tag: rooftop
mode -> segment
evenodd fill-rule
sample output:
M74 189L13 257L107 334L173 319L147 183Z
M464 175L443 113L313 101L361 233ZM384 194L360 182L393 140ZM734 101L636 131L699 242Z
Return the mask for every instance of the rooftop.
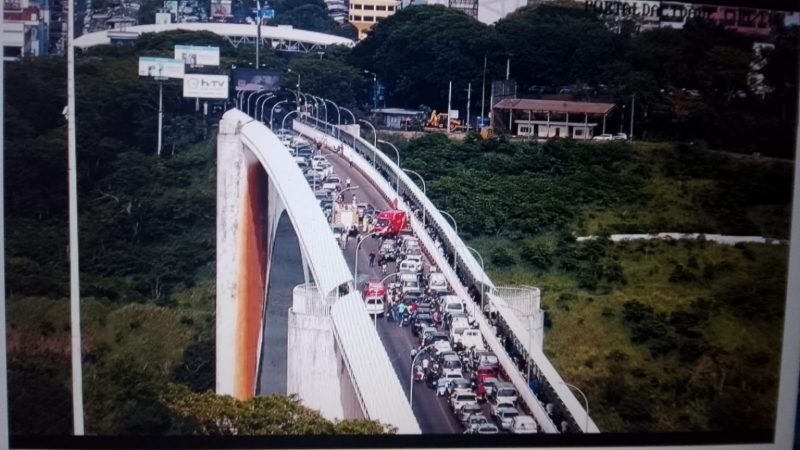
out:
M507 98L497 103L494 107L498 109L506 109L530 111L565 113L608 114L616 105L609 103L600 103L580 102L553 100L527 99Z

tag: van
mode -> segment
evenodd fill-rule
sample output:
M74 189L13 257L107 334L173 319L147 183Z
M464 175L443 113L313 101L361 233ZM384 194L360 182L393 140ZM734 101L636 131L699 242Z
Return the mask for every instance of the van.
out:
M403 272L413 273L418 271L418 265L416 262L409 260L405 260L401 261L398 267L398 271Z
M465 308L463 304L460 299L456 296L446 296L444 303L444 313L452 315L456 313L465 314L466 312Z
M384 312L384 301L386 294L386 288L383 283L374 281L366 284L363 291L367 312L372 315L382 315Z
M449 289L448 284L445 277L443 273L439 272L434 272L429 275L428 282L428 288L431 292L431 293L440 295L449 293Z

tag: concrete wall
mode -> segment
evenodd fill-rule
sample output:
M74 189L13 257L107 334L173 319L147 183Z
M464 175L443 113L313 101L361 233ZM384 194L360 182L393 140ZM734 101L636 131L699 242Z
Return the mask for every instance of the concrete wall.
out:
M318 410L328 419L352 418L352 415L346 415L343 405L344 401L340 380L349 380L348 374L340 371L339 357L335 345L330 316L324 316L299 314L290 308L288 322L288 341L287 374L287 393L297 395L305 406ZM295 303L302 300L295 298Z

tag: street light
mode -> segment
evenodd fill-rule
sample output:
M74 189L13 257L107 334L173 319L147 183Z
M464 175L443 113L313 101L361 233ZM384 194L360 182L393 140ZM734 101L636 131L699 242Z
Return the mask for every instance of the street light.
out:
M420 174L412 170L406 169L401 169L404 171L415 175L418 176L422 183L424 196L427 196L426 191L426 187L424 179ZM423 227L425 230L426 226L426 213L424 209L423 210Z
M328 114L327 105L325 101L325 100L320 97L319 97L312 95L313 98L320 101L324 109L324 121L326 125L326 129L327 131L328 119Z
M410 391L409 396L410 408L414 409L413 408L413 390L414 384L413 375L415 366L415 362L418 356L422 354L429 348L436 344L430 344L421 348L415 355L412 359L411 367L410 384Z
M533 338L534 334L534 324L533 319L535 314L531 310L531 313L526 313L515 307L510 306L506 303L505 307L513 310L522 315L527 317L529 321L529 340L530 346L528 352L528 380L529 384L532 376L531 369L532 363L533 361L532 354L534 346Z
M583 397L585 405L585 412L586 416L585 421L585 426L584 433L588 433L589 429L589 407L588 400L582 390L575 386L571 384L567 383L562 380L561 382L565 385L578 391Z
M244 94L248 91L242 90L240 90L237 94L237 99L238 109L243 110L243 98Z
M339 137L339 128L341 125L341 112L339 107L336 103L331 100L327 99L322 99L324 100L331 103L336 109L337 113L337 124L336 133L335 133L337 140Z
M256 99L254 111L255 113L255 117L258 121L263 115L263 105L271 98L274 97L274 93L266 93L259 95ZM259 101L261 104L262 114L259 116Z
M357 122L353 113L348 108L342 107L341 108L341 109L349 113L351 116L353 120L353 124L356 124ZM353 133L353 150L355 150L356 146L356 133Z
M367 239L369 237L373 235L379 234L379 232L371 232L363 237L357 244L355 249L354 270L353 270L355 281L356 279L356 283L358 279L358 268L357 264L358 260L358 251L362 243L364 243Z
M249 106L250 104L250 100L252 96L253 95L260 92L261 91L253 91L247 95L245 106L246 108L246 112L249 116L250 114L250 110Z
M363 122L370 126L373 132L373 146L377 148L377 138L376 129L372 123L364 119L359 119L359 121ZM374 157L373 159L373 164L374 162Z
M270 115L270 129L273 129L273 120L274 112L277 106L281 104L286 103L289 101L287 100L283 100L278 102L272 107Z
M298 112L298 110L297 110L289 112L285 115L282 121L282 124L281 129L285 129L285 127L286 119L291 115Z
M260 120L265 123L264 117L266 110L266 104L271 100L277 98L277 95L273 94L272 95L263 101L261 107ZM271 125L270 123L270 127L271 129Z
M400 170L400 162L399 151L396 146L389 142L384 140L378 140L377 142L388 145L396 152L397 156L397 162L398 170ZM399 176L396 176L396 192L398 196L399 194Z
M288 71L290 73L296 73L297 75L297 80L296 87L297 91L296 92L297 106L299 109L299 96L300 88L301 74L298 72L293 72L291 68L289 68Z
M377 75L373 72L369 71L365 69L363 72L367 74L371 74L373 77L373 115L377 109L377 99L378 95L377 80Z

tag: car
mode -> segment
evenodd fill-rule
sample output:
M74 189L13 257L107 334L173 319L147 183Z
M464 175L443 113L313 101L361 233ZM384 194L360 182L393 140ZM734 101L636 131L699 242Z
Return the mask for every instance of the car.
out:
M407 254L404 260L413 263L416 269L411 271L419 272L423 272L423 262L421 254Z
M443 299L444 308L443 309L445 315L451 315L454 313L465 313L465 308L463 304L460 299L456 296L444 296Z
M415 337L419 337L422 331L427 328L432 327L433 324L431 315L428 313L421 313L418 309L412 318L412 333Z
M439 331L438 330L437 328L432 326L426 326L419 331L418 336L420 339L420 343L421 343L429 336L431 336Z
M593 137L592 140L597 141L609 141L613 140L613 136L610 134L601 134Z
M447 387L447 395L450 396L455 393L460 392L464 392L473 393L472 388L472 383L468 380L462 376L454 378L455 377L449 375L441 377L450 381ZM456 374L460 375L460 371Z
M459 357L455 354L451 354L444 357L441 363L441 367L443 376L446 376L451 373L462 373L462 365Z
M495 425L487 423L488 424L481 424L478 428L476 432L476 434L497 434L500 432L499 430Z
M486 367L491 368L495 370L495 372L499 370L500 365L497 356L493 353L489 351L479 351L474 353L473 360L474 364L478 367Z
M464 424L467 433L476 433L479 427L483 425L489 425L490 423L488 419L481 413L471 415Z
M408 280L403 280L401 285L401 289L404 294L409 293L421 294L421 290L419 281L415 279L414 280L406 279Z
M518 397L518 393L516 389L512 383L506 382L499 382L496 386L491 395L491 397L495 399L497 403L507 402L512 404L516 402Z
M471 328L464 330L461 334L459 341L462 346L466 349L471 349L484 350L485 347L482 336L479 330Z
M624 140L628 140L628 137L626 133L618 133L612 137L612 140L617 141Z
M439 354L444 352L448 352L452 351L452 347L449 341L450 340L440 340L435 342L434 341L433 348L438 356Z
M335 225L331 227L331 229L335 238L339 241L340 241L342 236L344 235L345 231L344 227L340 225Z
M448 284L446 278L443 273L439 272L429 273L427 284L427 287L430 292L435 295L445 295L449 293L449 289Z
M538 427L535 421L532 416L526 415L518 415L512 419L512 421L510 429L511 433L518 434L530 434L537 433Z
M405 259L399 262L398 271L403 272L410 272L408 273L418 272L420 269L420 264L410 260Z
M498 402L495 398L489 397L489 404L492 416L496 416L499 409L504 408L511 408L515 407L513 402L506 401L502 401Z
M482 408L477 404L469 403L461 407L456 414L456 417L463 426L467 422L472 415L482 413Z
M506 430L510 430L512 426L513 419L519 415L519 411L513 407L502 407L497 409L497 412L495 416L495 420L500 428Z
M458 411L462 407L467 404L477 404L477 397L474 393L456 392L449 397L449 402L453 411Z
M438 331L432 335L424 340L423 346L428 346L434 344L438 342L447 342L450 346L449 340L449 336L445 333Z
M324 155L317 155L312 158L312 165L330 167L331 165L330 163Z
M322 184L322 189L333 191L334 191L338 190L340 183L337 181L331 181L329 176L329 178L325 180Z
M475 382L477 383L476 393L479 397L480 400L486 400L493 391L499 380L495 377L486 377L488 378L479 379Z
M435 387L437 396L446 396L447 394L447 388L451 380L444 378L439 377L436 381L436 385Z

